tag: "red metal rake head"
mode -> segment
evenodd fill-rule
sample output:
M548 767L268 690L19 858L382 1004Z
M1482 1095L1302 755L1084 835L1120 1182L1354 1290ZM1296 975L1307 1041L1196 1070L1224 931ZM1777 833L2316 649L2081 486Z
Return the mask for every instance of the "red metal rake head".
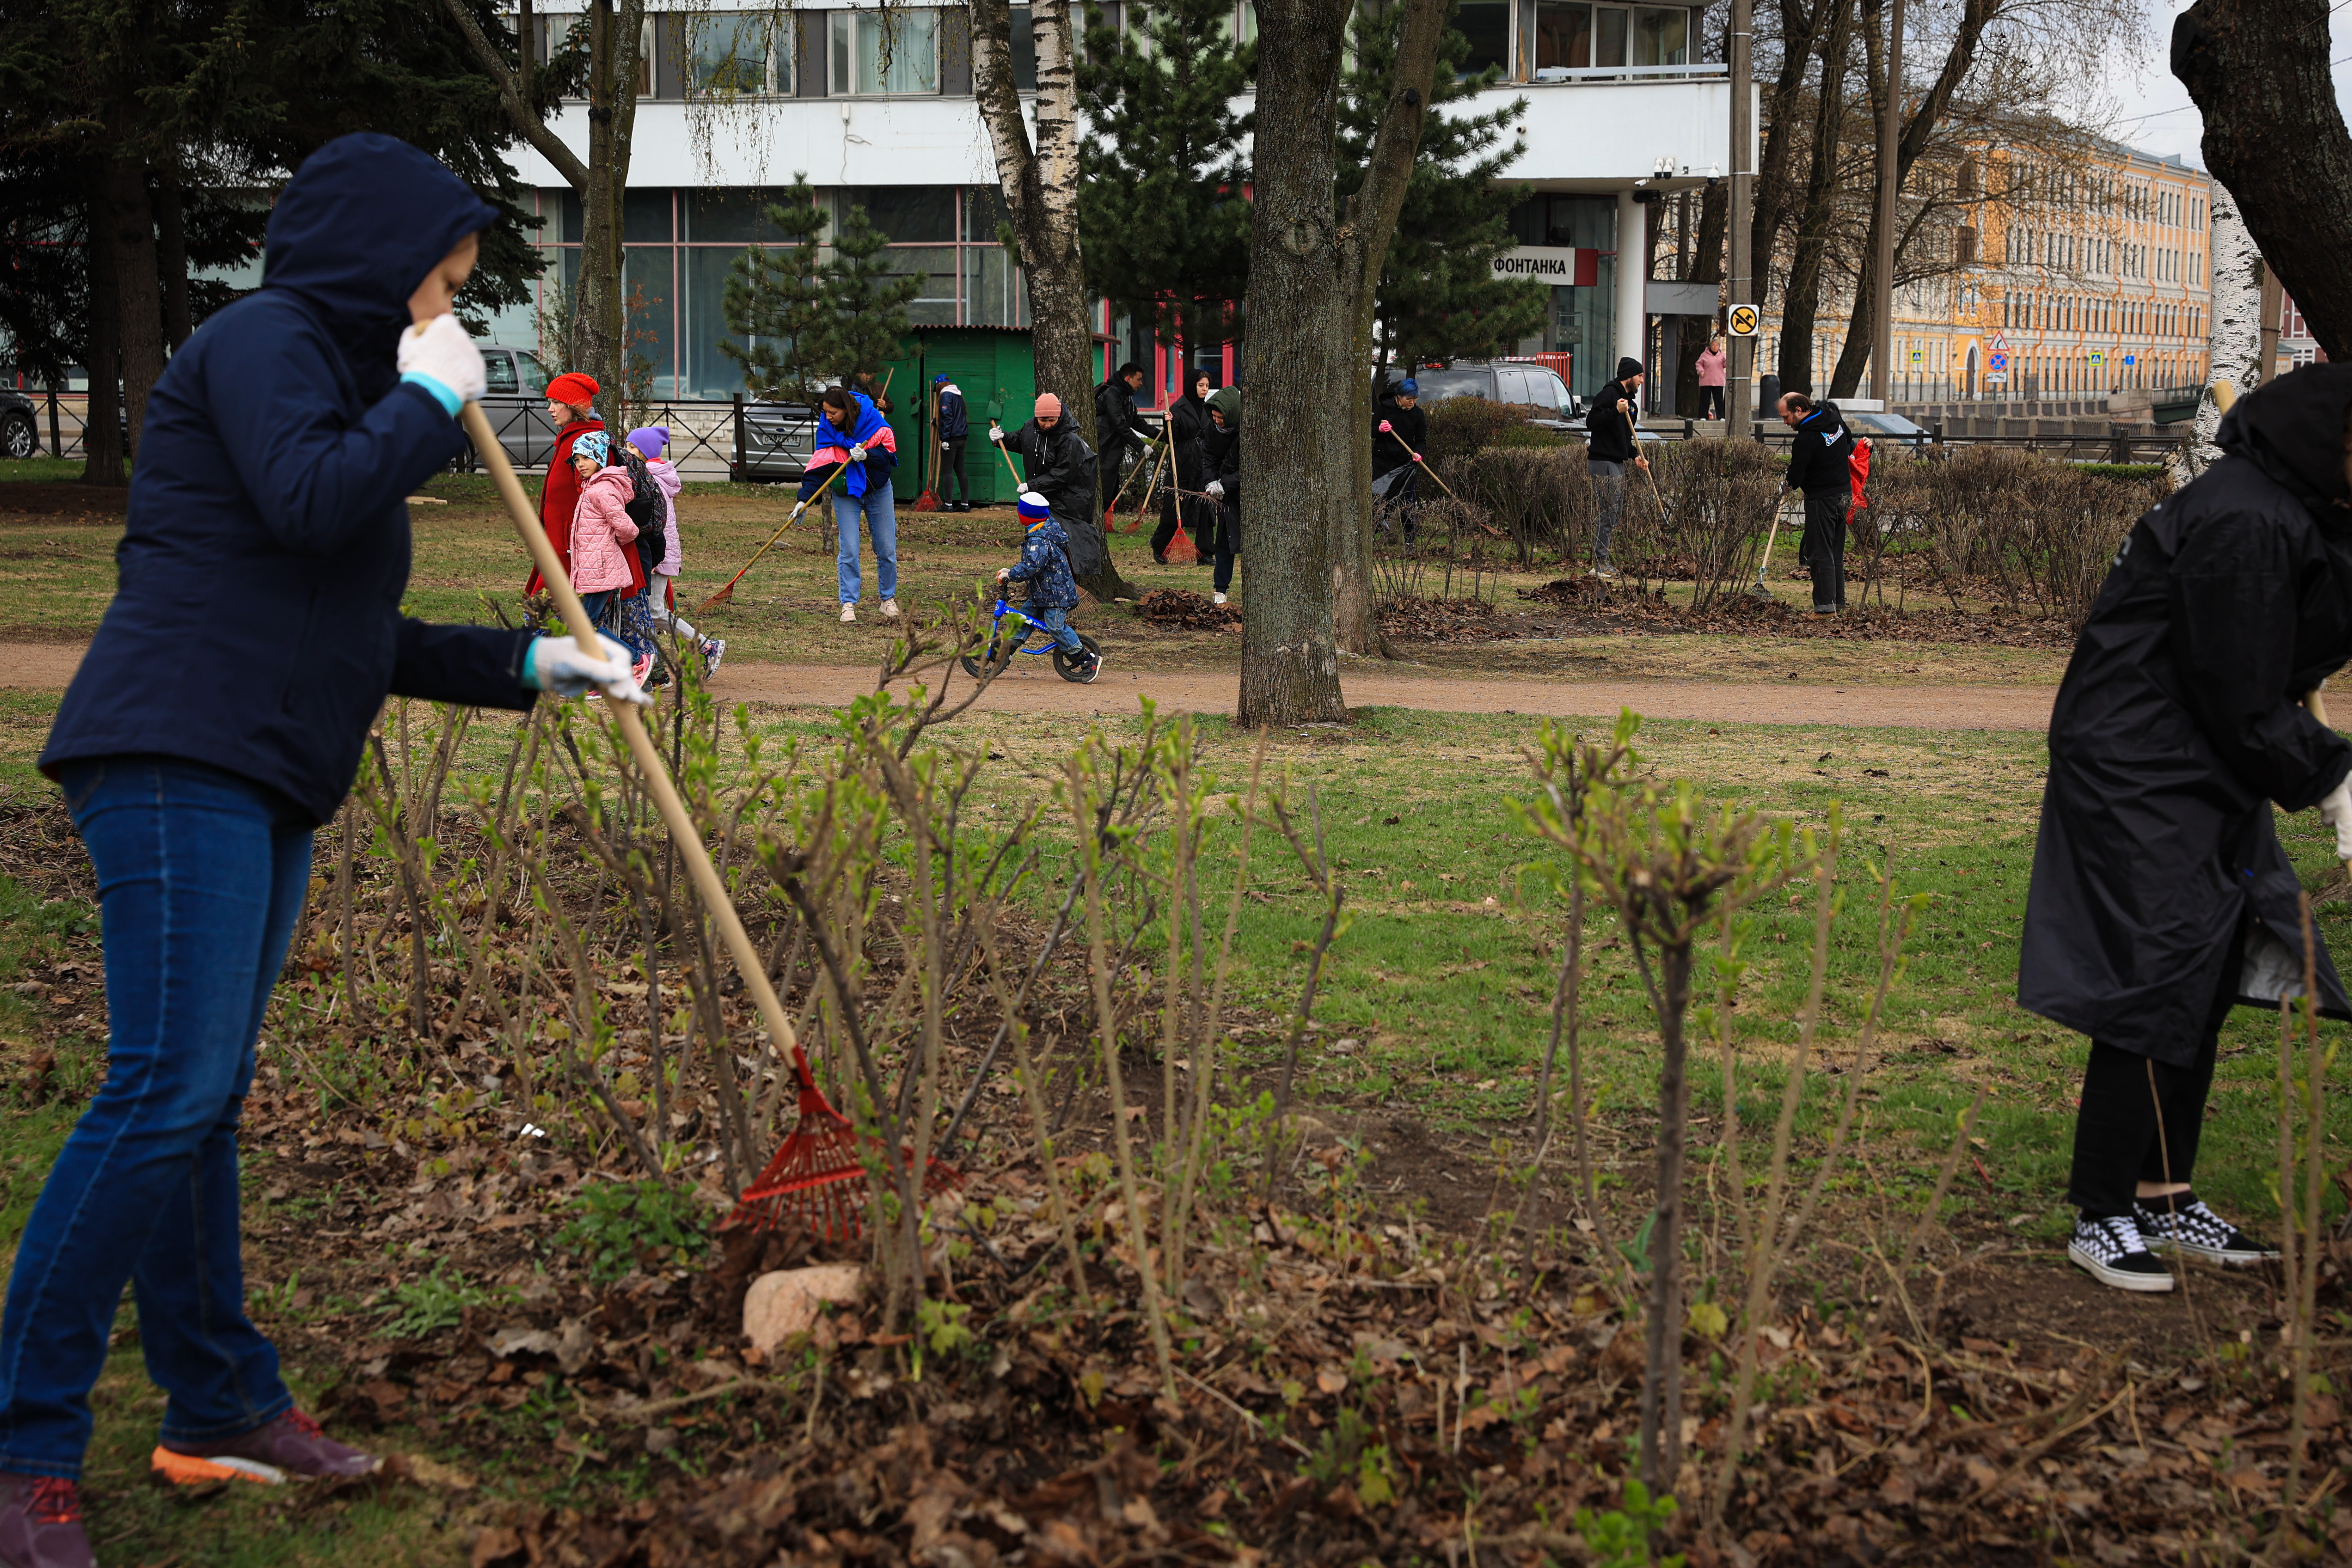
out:
M753 1183L743 1193L730 1222L761 1229L799 1227L819 1240L853 1240L862 1233L866 1210L864 1147L879 1142L860 1136L851 1121L833 1108L818 1089L802 1050L794 1045L791 1058L799 1089L800 1122ZM921 1189L926 1197L961 1184L961 1175L944 1162L932 1160L924 1172Z

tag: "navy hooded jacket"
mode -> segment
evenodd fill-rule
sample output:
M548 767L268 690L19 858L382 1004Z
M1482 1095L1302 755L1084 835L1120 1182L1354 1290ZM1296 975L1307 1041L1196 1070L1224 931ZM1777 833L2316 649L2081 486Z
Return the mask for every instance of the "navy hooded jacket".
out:
M394 362L410 294L461 239L491 225L497 214L427 153L386 136L355 133L331 142L307 160L278 198L268 226L262 288L212 317L172 358L148 405L118 558L119 589L64 700L38 765L53 778L70 762L129 755L169 756L211 765L270 788L316 822L331 816L352 784L369 728L388 693L509 710L531 705L520 675L528 634L488 627L428 626L399 613L411 565L406 496L465 446L461 429L429 391L400 380Z

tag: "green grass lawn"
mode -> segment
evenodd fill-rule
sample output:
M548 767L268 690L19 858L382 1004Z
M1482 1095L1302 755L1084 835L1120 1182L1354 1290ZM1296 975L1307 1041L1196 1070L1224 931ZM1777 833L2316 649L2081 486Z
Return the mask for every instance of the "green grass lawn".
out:
M1404 675L1502 675L1544 679L1799 680L1859 684L2054 684L2063 668L2063 650L1986 644L1685 635L1538 637L1487 643L1402 645L1404 663L1350 666ZM730 658L839 664L870 664L890 634L873 613L877 593L870 544L863 555L865 623L839 625L836 569L813 516L804 516L760 562L728 605L698 614L698 604L736 573L790 515L793 487L690 484L678 502L686 546L680 607L706 634L728 638ZM439 475L418 492L448 503L413 505L414 560L405 611L428 619L485 622L495 617L486 595L515 616L528 564L488 478L476 475ZM0 638L74 639L91 634L113 592L119 520L100 511L0 514L11 547L0 567L7 608L0 613ZM960 515L900 508L898 514L900 598L911 609L974 592L1019 554L1018 523L1009 508ZM1082 609L1076 623L1118 652L1122 667L1233 668L1238 661L1239 635L1160 630L1133 618L1124 607ZM1141 587L1211 591L1209 567L1153 564L1148 531L1110 539L1119 570ZM1509 607L1517 594L1562 574L1558 563L1539 563L1529 572L1488 574L1482 591ZM1247 607L1247 558L1240 565L1236 598ZM0 478L56 479L72 475L0 472ZM34 469L43 459L0 468Z

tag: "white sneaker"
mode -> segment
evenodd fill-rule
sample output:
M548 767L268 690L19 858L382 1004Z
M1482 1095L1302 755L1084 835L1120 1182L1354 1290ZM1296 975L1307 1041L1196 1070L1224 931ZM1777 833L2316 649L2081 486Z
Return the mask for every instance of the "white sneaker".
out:
M845 602L841 605L840 621L844 624L855 624L857 618L855 603Z
M886 597L879 603L880 613L885 619L897 619L900 617L900 610L894 597Z
M1220 592L1213 595L1213 604L1220 606L1226 605L1228 596L1223 593Z
M2128 1291L2158 1293L2170 1292L2176 1286L2172 1276L2147 1246L2136 1220L2128 1215L2095 1220L2079 1219L2066 1252L2070 1259L2102 1283Z

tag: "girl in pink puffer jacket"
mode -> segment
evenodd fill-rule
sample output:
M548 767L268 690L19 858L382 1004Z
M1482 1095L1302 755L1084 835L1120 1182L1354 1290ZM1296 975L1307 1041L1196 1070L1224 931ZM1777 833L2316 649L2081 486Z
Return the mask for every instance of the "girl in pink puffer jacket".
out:
M638 530L625 510L634 494L634 480L625 467L605 467L610 449L607 433L593 430L577 439L571 457L583 482L572 526L572 578L592 620L600 620L615 593L629 588L635 580L625 546L636 540Z

